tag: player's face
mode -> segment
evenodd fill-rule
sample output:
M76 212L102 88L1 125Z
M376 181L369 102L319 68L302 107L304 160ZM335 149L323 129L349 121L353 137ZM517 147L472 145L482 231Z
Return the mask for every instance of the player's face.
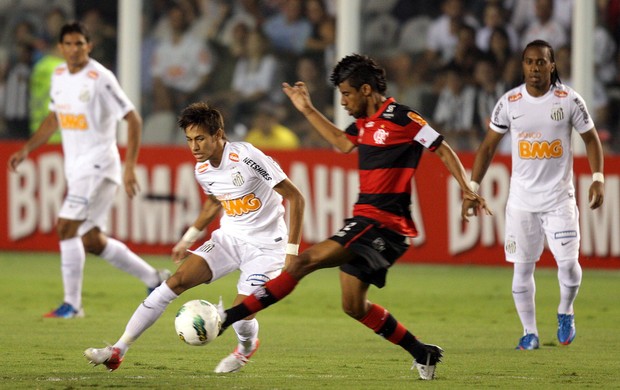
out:
M522 63L523 72L526 86L539 91L547 91L551 82L551 74L555 68L555 63L551 62L550 50L546 47L532 46L525 51Z
M71 72L77 71L84 67L89 60L89 56L92 46L82 34L76 32L65 34L62 40L58 45L59 48Z
M199 163L209 160L213 161L214 160L219 161L222 151L222 137L223 131L221 128L215 135L210 135L206 129L204 129L200 126L192 125L185 130L186 138L187 143L193 155Z
M357 119L358 118L367 116L367 102L366 98L362 92L362 88L356 89L349 84L348 80L341 82L338 87L341 94L341 98L340 103L347 112L352 116Z

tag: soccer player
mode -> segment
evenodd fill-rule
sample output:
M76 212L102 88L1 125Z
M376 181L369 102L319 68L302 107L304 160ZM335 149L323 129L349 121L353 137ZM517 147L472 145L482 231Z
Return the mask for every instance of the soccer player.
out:
M240 271L235 302L240 303L259 286L280 274L282 268L297 251L300 239L305 201L302 194L288 178L276 162L247 142L227 142L221 113L204 103L194 103L184 109L177 124L185 131L187 143L196 160L195 176L207 196L200 214L173 250L173 259L178 262L187 255L188 248L196 241L201 231L223 211L218 229L197 249L192 251L174 274L151 293L136 310L126 326L125 332L115 345L100 349L89 348L83 353L92 364L104 364L111 371L118 368L131 344L160 317L166 307L184 291L200 284L212 282L236 270ZM249 315L233 325L238 337L238 344L233 353L224 358L215 369L216 373L236 372L242 368L259 347L258 331L259 327L254 315ZM288 234L284 217L283 198L289 202L289 227Z
M411 181L425 148L436 153L459 184L465 196L477 207L487 210L485 200L473 192L469 187L464 169L457 156L439 133L434 129L415 111L385 96L386 84L385 72L371 58L355 54L343 58L336 66L331 75L331 81L341 94L341 104L356 120L344 132L340 130L314 107L305 84L299 81L292 85L283 83L283 90L294 105L324 138L342 152L348 153L358 146L360 192L358 200L353 209L353 217L345 221L344 227L329 238L311 247L298 256L293 257L280 276L267 283L238 305L225 311L220 308L224 328L249 315L263 309L290 294L302 278L318 269L340 266L343 311L391 342L400 346L412 355L421 379L430 380L434 378L435 369L442 356L442 348L422 343L384 308L368 300L367 293L371 284L380 288L385 286L387 270L409 248L409 237L415 237L417 232L410 213ZM468 210L462 209L463 218Z
M582 97L572 89L562 84L556 68L553 49L546 41L536 40L528 43L522 55L523 84L509 91L501 97L495 106L487 134L477 152L472 172L472 186L477 192L502 137L510 133L512 149L512 170L509 195L506 208L505 241L505 256L507 261L514 263L512 286L513 299L524 330L516 348L522 350L539 349L539 338L536 320L534 270L544 247L545 237L557 263L560 295L557 338L562 345L569 345L576 335L573 305L581 283L582 271L578 260L580 235L579 218L573 182L573 153L571 143L572 128L576 129L585 143L588 161L593 174L593 180L589 190L589 207L594 210L602 205L604 196L603 155L601 143ZM465 208L471 204L466 198L463 203Z
M43 316L49 318L74 318L83 316L82 301L83 272L86 252L100 256L114 266L140 279L146 286L149 293L170 275L168 270L157 270L135 254L123 243L105 235L103 231L116 193L122 179L127 195L132 199L140 190L134 173L139 151L142 122L141 118L111 72L89 56L92 46L88 32L82 24L73 21L64 25L60 30L58 47L66 61L55 69L51 81L49 113L32 136L19 151L10 156L8 163L10 170L15 172L17 167L33 150L46 143L57 129L61 129L64 160L64 170L68 191L58 215L57 230L60 240L61 266L64 290L64 302L56 309ZM121 118L128 122L128 139L124 172L121 176L121 162L116 140L116 125Z

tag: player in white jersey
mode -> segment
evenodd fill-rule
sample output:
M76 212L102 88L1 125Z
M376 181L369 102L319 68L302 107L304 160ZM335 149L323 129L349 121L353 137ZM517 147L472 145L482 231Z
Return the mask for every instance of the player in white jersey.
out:
M514 263L512 291L516 308L524 330L516 349L531 350L540 347L536 318L534 269L544 247L545 237L557 263L560 295L557 338L562 345L569 345L576 335L573 305L581 283L582 271L578 260L580 235L579 218L573 183L573 155L571 137L573 128L579 133L585 144L589 164L593 174L593 181L589 189L589 207L594 210L602 205L604 196L603 155L601 143L584 101L578 93L561 83L555 65L553 49L546 41L536 40L527 45L521 57L525 83L500 97L493 111L489 130L477 152L471 177L473 189L478 189L502 137L509 132L512 143L512 170L509 196L506 209L505 248L506 261ZM469 201L464 199L464 207L468 207Z
M113 74L89 56L92 46L87 30L79 23L68 23L61 28L58 46L66 61L57 67L52 77L50 112L37 131L20 150L9 158L9 167L13 172L31 151L46 143L56 130L61 127L65 174L68 190L58 216L57 229L60 240L61 263L64 291L64 301L58 308L44 315L49 318L71 318L83 316L82 303L83 272L86 252L99 255L114 266L142 280L146 285L149 292L161 283L170 273L166 270L158 271L135 254L121 242L106 236L103 232L111 206L121 181L121 163L116 141L116 125L122 118L128 122L128 141L124 174L122 180L129 198L135 196L139 189L135 174L141 135L141 118L119 85Z
M110 371L118 368L131 344L158 319L169 304L186 290L204 283L210 283L236 270L240 270L235 303L239 303L259 287L279 274L292 255L297 255L301 232L304 204L303 195L287 177L276 162L248 143L226 141L221 113L204 103L194 103L184 109L179 120L179 126L184 129L188 145L197 162L194 174L207 196L199 216L172 250L173 259L178 262L188 255L188 250L211 221L221 214L220 228L213 232L208 240L195 250L191 250L187 258L167 281L153 291L136 310L126 326L124 334L113 346L99 349L89 348L83 353L92 364L104 364ZM233 325L239 342L233 352L222 360L215 369L216 373L236 372L244 366L259 346L257 319L251 315ZM284 216L283 198L289 203L289 229L287 233Z

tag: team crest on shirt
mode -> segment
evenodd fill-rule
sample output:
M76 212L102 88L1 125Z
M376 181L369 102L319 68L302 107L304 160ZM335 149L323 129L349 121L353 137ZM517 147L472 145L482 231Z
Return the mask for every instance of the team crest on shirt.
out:
M237 171L232 174L232 181L235 186L239 187L243 185L244 183L244 179L240 172Z
M386 141L389 135L389 132L388 132L383 129L379 129L373 134L373 138L376 144L385 144Z
M562 121L560 120L564 119L564 113L562 107L553 107L551 111L551 115L550 116L552 120L557 121Z
M79 95L79 100L83 102L88 102L90 99L90 91L86 88L82 90Z

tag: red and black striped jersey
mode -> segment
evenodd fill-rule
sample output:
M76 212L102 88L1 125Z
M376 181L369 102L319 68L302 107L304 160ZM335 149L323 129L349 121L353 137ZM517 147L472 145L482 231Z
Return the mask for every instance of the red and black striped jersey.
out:
M425 147L433 152L442 143L443 137L437 132L416 112L410 108L395 102L394 98L388 98L374 116L358 119L345 130L348 139L358 147L358 160L360 191L358 200L353 209L353 215L371 218L379 222L384 226L406 236L414 237L418 234L411 215L411 182Z

